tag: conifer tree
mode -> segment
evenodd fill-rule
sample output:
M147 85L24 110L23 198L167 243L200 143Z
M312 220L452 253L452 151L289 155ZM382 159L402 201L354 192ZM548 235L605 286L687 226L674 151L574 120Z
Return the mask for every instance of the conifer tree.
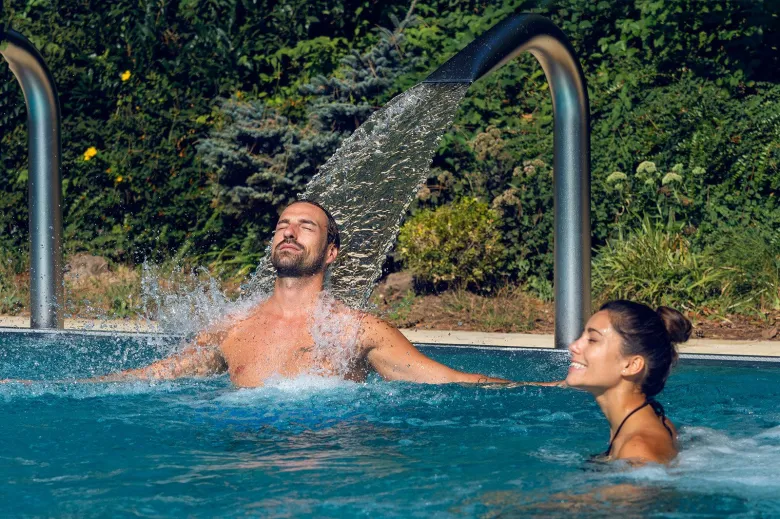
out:
M313 98L306 110L306 115L298 121L284 116L261 100L244 101L234 98L223 101L220 111L225 124L199 145L198 151L204 162L215 170L214 180L215 202L221 209L222 217L233 223L223 227L233 232L262 235L272 229L277 209L292 201L297 194L303 191L307 182L350 134L377 109L380 101L388 97L395 80L415 65L415 55L403 53L403 31L414 19L411 8L403 21L394 19L396 30L378 29L379 41L363 53L355 51L343 58L340 67L332 77L317 77L300 90ZM253 252L261 252L265 246L265 242L255 243Z

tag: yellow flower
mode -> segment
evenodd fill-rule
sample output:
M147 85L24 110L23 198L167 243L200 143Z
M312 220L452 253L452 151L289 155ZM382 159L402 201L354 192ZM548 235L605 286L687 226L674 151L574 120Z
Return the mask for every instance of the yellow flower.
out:
M123 181L123 177L121 176L117 176L115 180L117 184L118 183L121 183Z
M121 74L121 80L124 82L130 79L131 77L131 73L128 69Z
M83 157L83 161L88 161L92 158L97 155L98 151L95 147L90 147L84 152Z
M242 99L243 95L243 92L239 90L240 91L236 91L235 96L238 99Z

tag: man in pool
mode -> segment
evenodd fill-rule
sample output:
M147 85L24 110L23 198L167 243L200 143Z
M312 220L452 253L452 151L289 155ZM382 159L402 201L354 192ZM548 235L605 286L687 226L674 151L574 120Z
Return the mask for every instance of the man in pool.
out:
M271 261L277 272L273 293L246 315L219 328L205 331L179 353L145 367L94 378L90 381L161 380L192 376L206 376L227 372L233 384L240 387L256 387L272 376L294 377L309 373L338 375L350 380L363 381L371 369L387 380L401 380L422 383L465 383L508 382L500 379L457 371L426 357L395 328L370 314L354 311L332 301L325 304L324 282L326 271L338 255L340 243L338 228L331 214L316 202L298 201L289 205L280 216L273 236ZM330 336L331 347L324 349L317 344L312 333L312 322L326 319L324 336Z

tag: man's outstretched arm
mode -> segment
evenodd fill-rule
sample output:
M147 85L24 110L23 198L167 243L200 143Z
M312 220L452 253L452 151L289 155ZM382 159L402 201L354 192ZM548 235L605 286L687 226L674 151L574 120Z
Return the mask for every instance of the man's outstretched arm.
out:
M366 315L363 319L361 329L361 343L367 350L367 360L381 377L387 380L399 380L422 383L440 384L449 383L507 383L507 380L479 374L466 373L451 368L433 360L424 355L413 345L406 338L401 332L387 323L371 315Z
M147 366L82 380L79 382L114 382L132 380L171 380L184 377L203 377L221 373L227 371L227 365L218 345L224 340L225 331L212 329L202 332L196 336L194 340L180 352L167 358L155 362Z
M226 363L217 345L221 335L217 333L201 333L194 341L180 352L170 357L162 359L144 367L85 379L77 379L76 382L115 382L137 380L170 380L183 377L200 376L207 376L224 372L228 369ZM20 380L4 379L0 383L18 383L29 384L36 381L30 380Z
M201 346L196 344L187 347L180 352L170 357L162 359L144 367L81 380L79 382L114 382L132 380L171 380L184 377L202 377L222 373L227 370L227 366L217 346Z

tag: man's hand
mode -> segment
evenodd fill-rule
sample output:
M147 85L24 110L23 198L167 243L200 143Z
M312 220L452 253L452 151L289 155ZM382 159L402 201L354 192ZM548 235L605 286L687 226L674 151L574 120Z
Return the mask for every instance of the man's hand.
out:
M425 356L413 345L404 336L401 332L387 323L370 315L364 315L360 332L360 342L367 351L367 359L380 376L387 380L401 380L413 382L437 384L452 383L467 383L471 384L492 383L505 383L510 381L478 374L473 374L461 372L448 367Z

